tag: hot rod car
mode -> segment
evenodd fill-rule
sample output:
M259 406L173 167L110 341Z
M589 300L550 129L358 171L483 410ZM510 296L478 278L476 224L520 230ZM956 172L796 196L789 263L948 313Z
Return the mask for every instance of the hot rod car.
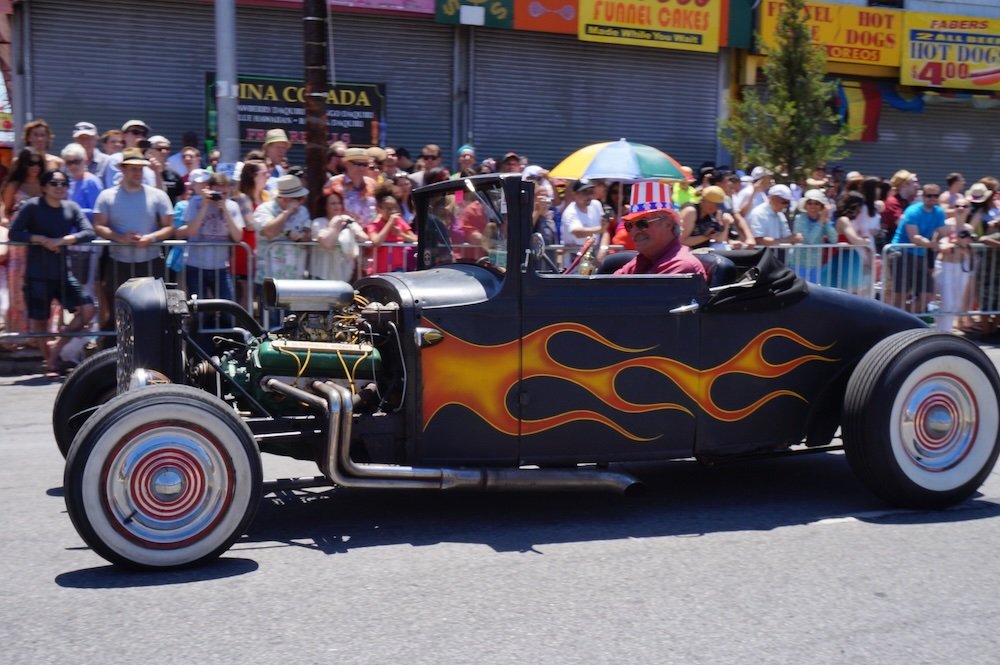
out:
M350 283L269 279L264 286L265 305L285 311L280 327L267 331L237 303L199 299L152 278L131 279L117 291L115 307L118 347L88 359L66 382L53 409L57 441L66 454L65 500L72 522L87 544L112 563L144 569L195 565L221 555L246 530L262 497L261 452L315 461L323 475L298 481L302 485L415 490L637 490L641 484L618 463L691 458L707 461L839 446L837 429L849 463L874 494L898 506L940 508L968 498L986 478L997 459L1000 379L981 349L961 338L929 331L920 320L874 301L807 284L782 265L775 250L730 252L726 267L705 256L710 275L610 275L613 257L593 276L558 272L530 227L534 185L515 177L488 175L430 185L417 191L418 270L375 275ZM450 245L449 215L461 209L483 238L471 256ZM208 313L231 317L230 333L206 336L198 321Z

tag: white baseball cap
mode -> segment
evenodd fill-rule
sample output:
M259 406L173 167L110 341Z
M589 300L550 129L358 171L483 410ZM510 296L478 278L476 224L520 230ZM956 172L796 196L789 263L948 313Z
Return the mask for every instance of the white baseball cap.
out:
M779 197L787 201L791 201L792 197L790 188L786 185L780 184L776 184L769 188L768 193L768 197Z

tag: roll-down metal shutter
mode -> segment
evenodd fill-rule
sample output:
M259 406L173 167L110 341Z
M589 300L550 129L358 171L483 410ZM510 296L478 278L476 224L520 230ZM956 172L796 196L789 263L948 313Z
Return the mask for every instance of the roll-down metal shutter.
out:
M46 119L57 133L56 151L71 139L71 127L81 119L96 123L100 131L120 127L127 119L138 118L179 145L182 133L192 129L205 136L205 72L215 71L214 10L210 2L185 2L32 0L29 13L31 26L30 79L33 117ZM433 19L332 12L336 76L338 80L386 84L387 122L383 129L386 142L406 146L415 153L424 142L446 143L451 131L452 27L434 23ZM237 69L240 74L303 79L302 7L278 8L237 5Z
M922 112L902 112L883 102L879 122L877 143L850 142L846 145L852 154L842 161L845 166L863 173L888 178L896 171L904 168L918 174L922 182L935 182L944 186L946 174L955 171L962 172L969 184L986 175L1000 176L1000 107L985 109L975 108L966 101L926 103Z
M577 41L575 36L477 28L472 32L472 132L479 157L500 156L509 149L525 153L530 161L550 168L567 155L583 145L623 138L653 145L695 169L704 161L716 158L718 102L718 55Z

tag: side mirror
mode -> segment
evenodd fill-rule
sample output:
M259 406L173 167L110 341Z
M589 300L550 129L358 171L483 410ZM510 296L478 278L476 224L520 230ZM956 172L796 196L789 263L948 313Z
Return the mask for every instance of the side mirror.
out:
M537 232L532 234L529 240L529 248L534 259L538 260L542 260L544 256L545 243L542 234Z

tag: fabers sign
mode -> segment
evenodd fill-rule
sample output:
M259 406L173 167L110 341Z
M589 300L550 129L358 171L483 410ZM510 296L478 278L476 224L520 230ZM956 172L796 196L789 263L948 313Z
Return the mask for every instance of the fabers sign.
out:
M906 84L949 88L974 89L1000 91L1000 20L907 12L905 24L905 47L901 67L901 82Z

